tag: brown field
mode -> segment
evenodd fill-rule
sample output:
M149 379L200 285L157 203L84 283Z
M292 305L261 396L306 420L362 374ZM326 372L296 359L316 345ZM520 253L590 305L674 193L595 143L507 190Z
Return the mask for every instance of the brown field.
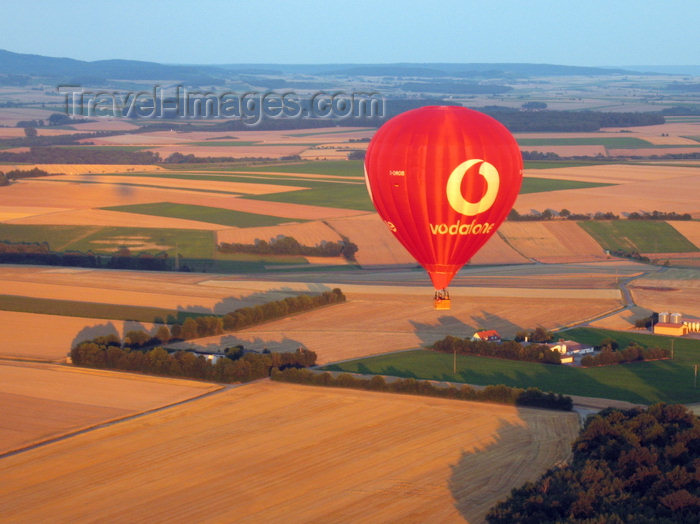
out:
M452 288L452 310L439 312L433 309L431 288L415 288L380 286L352 286L347 284L340 287L349 299L346 303L264 324L219 337L212 337L176 344L173 348L204 348L211 350L243 344L248 348L259 350L266 348L275 351L293 351L301 345L317 353L319 363L326 363L395 351L422 347L448 335L470 337L479 329L497 329L502 336L512 338L519 329L531 328L538 325L551 329L606 313L620 306L619 291L610 289L582 290L475 288Z
M673 227L687 239L697 247L700 248L700 222L696 221L667 221Z
M166 410L106 427L6 458L0 462L0 501L4 518L14 522L40 522L60 516L66 523L97 518L102 521L279 522L363 522L482 522L489 507L507 495L511 489L537 477L550 467L570 456L570 445L580 428L576 414L380 393L316 388L265 381L236 388Z
M311 221L313 222L283 224L274 226L251 228L234 228L219 230L217 233L217 243L232 243L253 244L258 239L268 242L272 239L281 235L293 237L300 243L307 246L315 246L320 244L324 241L331 242L336 242L342 240L339 234L324 223L320 221Z
M329 220L328 224L339 233L347 237L359 247L356 257L359 264L363 266L386 265L417 265L416 261L390 232L376 212L348 218ZM472 259L471 264L511 264L525 263L529 261L507 245L499 235L494 235Z
M604 259L605 255L599 244L587 233L573 221L525 222L512 222L508 221L501 225L499 231L509 244L524 256L543 262L551 262L558 261L564 258L573 258L579 260L589 260Z
M81 341L104 335L113 334L122 336L130 330L144 329L155 333L154 325L130 321L110 320L59 316L8 311L0 310L0 357L54 361L62 361L68 354L73 345Z
M192 154L199 157L222 157L245 158L249 157L256 158L273 158L277 159L285 156L294 155L298 155L307 149L307 146L293 145L268 145L232 146L199 146L184 144L180 145L167 145L151 148L148 150L160 154L161 158L166 158L176 152L180 153L184 155Z
M700 317L700 282L698 270L688 269L673 269L666 272L679 278L660 278L648 277L637 279L630 284L630 290L636 304L654 311L680 312L687 315Z
M528 172L526 176L613 183L618 185L592 188L524 194L519 196L514 207L522 214L549 209L559 210L566 208L575 213L590 213L611 211L618 214L627 212L642 211L650 212L656 210L667 212L689 213L694 216L700 216L700 200L687 197L700 191L700 179L696 168L659 166L613 165L611 166L595 166L542 170L537 173Z
M519 147L523 151L533 151L546 153L551 152L563 157L578 156L589 156L594 157L600 155L605 156L609 155L604 145L539 145L535 146L529 145Z
M18 212L5 212L0 205L0 222L15 224L42 225L72 225L130 227L144 227L166 229L171 228L180 229L217 230L228 226L191 220L121 212L98 209L59 210L53 211L49 208L25 208L36 211Z
M634 306L607 317L591 322L591 326L598 328L616 330L631 330L636 329L634 325L636 320L648 317L652 312L652 310L636 306Z
M218 389L218 385L192 381L151 377L135 374L109 372L52 365L43 365L2 362L0 366L0 397L3 408L3 416L0 422L0 454L102 422L181 401Z
M111 175L93 175L88 176L84 175L67 175L59 177L45 177L44 180L57 180L63 182L86 182L110 185L133 184L163 188L172 188L214 192L219 191L256 195L300 190L304 188L269 184L248 183L236 181L224 181L198 180L151 177L137 178L139 177Z
M120 185L85 184L76 182L62 182L58 180L25 179L3 188L3 205L22 207L55 207L57 201L71 203L72 208L79 209L158 202L169 202L214 207L295 219L311 220L351 216L366 213L353 210L306 205L248 200L231 195L174 189Z

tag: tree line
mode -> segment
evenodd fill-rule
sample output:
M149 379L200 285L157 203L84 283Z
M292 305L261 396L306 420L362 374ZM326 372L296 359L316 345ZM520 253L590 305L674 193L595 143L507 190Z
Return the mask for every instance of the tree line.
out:
M595 355L584 355L581 360L581 366L586 367L612 365L632 362L637 361L666 359L670 358L670 350L662 348L645 348L633 342L624 349L619 351L608 345L604 345L599 353Z
M93 368L122 370L174 377L179 377L227 383L244 382L268 377L273 369L285 369L289 367L303 367L315 365L316 353L300 347L296 352L274 353L259 353L247 352L243 354L233 352L213 362L204 356L185 351L170 353L160 346L147 351L141 351L127 346L109 345L94 340L80 343L71 350L71 358L74 365Z
M573 404L571 397L550 393L545 393L536 388L521 389L500 385L492 385L478 390L466 384L458 388L454 386L440 387L427 380L417 380L413 378L402 378L387 382L381 374L368 378L360 377L345 373L335 376L329 372L317 373L310 370L289 367L285 369L273 369L270 376L272 380L317 386L346 388L428 396L470 401L489 402L512 405L535 407L567 411L572 410Z
M566 220L575 220L579 221L588 220L620 220L620 216L610 211L606 212L586 213L573 213L565 208L558 212L551 209L547 209L541 212L534 211L528 214L521 214L516 210L512 208L507 217L508 221L527 221ZM637 212L623 213L627 220L666 220L685 221L692 220L691 214L687 213L680 214L675 212L666 212L655 210L651 212Z
M502 123L512 132L545 131L572 132L596 131L606 127L631 127L664 124L666 119L660 112L619 112L571 111L544 110L540 111L522 111L518 109L502 106L487 106L478 109L488 114Z
M467 338L460 338L449 335L428 347L434 351L446 353L454 353L464 355L473 355L513 360L554 364L561 364L561 356L559 352L550 348L546 345L536 343L524 344L514 341L490 342L481 340L473 341Z
M659 403L644 409L619 410L610 408L588 418L579 436L573 444L573 457L568 465L550 469L536 481L513 490L507 499L493 507L486 516L489 524L574 522L599 523L697 523L700 507L700 419L684 406Z
M161 159L159 154L149 151L133 151L116 148L108 149L95 149L87 147L66 148L60 147L49 147L33 146L29 151L16 153L0 151L0 161L11 163L78 164L139 164L143 165L159 163Z
M337 242L327 241L322 241L320 245L314 246L307 246L300 244L294 237L282 235L268 242L264 240L256 240L254 244L228 243L222 243L218 245L218 250L224 253L242 253L309 256L330 257L342 256L349 260L354 260L354 256L358 249L358 246L346 239Z
M148 253L141 253L133 256L128 250L122 249L111 255L97 255L93 253L71 252L55 252L51 251L47 242L30 243L5 241L0 240L0 263L79 267L119 269L147 270L162 271L171 269L168 258L167 253L161 253L157 255L152 255Z

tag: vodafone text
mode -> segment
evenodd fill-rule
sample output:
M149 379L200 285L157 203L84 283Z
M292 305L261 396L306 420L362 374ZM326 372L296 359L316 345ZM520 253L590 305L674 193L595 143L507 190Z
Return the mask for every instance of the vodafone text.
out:
M462 224L459 220L456 224L449 225L445 223L439 224L429 224L432 235L469 235L490 234L494 227L494 223L476 223L476 219L468 224L466 223Z

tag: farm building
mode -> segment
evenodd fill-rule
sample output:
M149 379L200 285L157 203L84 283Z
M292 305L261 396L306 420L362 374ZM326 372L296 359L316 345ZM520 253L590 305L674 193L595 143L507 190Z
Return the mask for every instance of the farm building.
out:
M688 334L688 326L680 323L660 322L654 325L654 334L668 335L677 336L682 336Z
M482 331L477 332L472 336L471 340L476 341L501 342L501 338L499 333L495 330L488 330Z
M594 352L594 347L586 345L570 340L561 340L555 344L547 344L551 349L558 351L562 355L580 355Z

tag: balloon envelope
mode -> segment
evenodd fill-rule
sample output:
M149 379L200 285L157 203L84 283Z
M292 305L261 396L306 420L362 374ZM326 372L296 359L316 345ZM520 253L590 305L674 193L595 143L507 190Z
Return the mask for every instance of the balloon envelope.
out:
M435 288L444 290L456 273L490 238L509 213L519 192L522 179L522 158L516 141L504 126L487 115L460 106L428 106L402 113L389 120L376 132L367 149L365 160L365 177L369 193L377 212L400 242L428 272Z

